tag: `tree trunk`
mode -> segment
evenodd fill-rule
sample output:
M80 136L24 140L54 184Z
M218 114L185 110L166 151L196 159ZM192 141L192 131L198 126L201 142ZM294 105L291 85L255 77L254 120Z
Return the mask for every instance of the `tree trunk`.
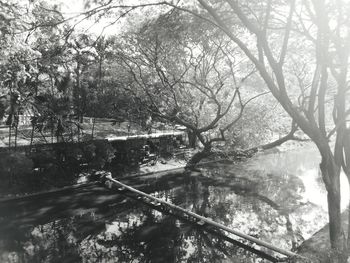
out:
M328 205L329 223L330 229L329 227L330 235L331 245L333 249L337 250L341 250L343 247L342 236L341 219L340 198L340 194L338 193L328 192L327 195Z
M262 145L250 148L246 150L245 151L245 152L250 153L256 153L259 149L263 150L267 150L278 146L281 145L286 142L290 140L293 140L294 137L293 134L289 134L279 139L269 143Z
M10 124L9 127L9 134L8 147L10 150L11 146L11 132L12 124Z
M195 168L196 165L204 158L208 157L212 154L211 149L212 147L210 143L209 145L205 145L202 151L200 151L194 154L187 163L186 165L186 169L191 169Z
M195 149L196 147L196 143L197 139L196 135L193 131L189 130L188 129L187 135L188 133L189 147Z
M32 127L30 141L30 148L31 148L33 143L34 131L35 127L33 123L32 122Z
M51 141L52 145L54 141L54 128L53 119L51 116Z
M15 143L14 141L15 145L14 148L16 151L17 147L17 143L18 131L18 123L16 123L15 126Z
M326 186L327 192L328 207L329 223L329 231L330 237L331 247L335 254L334 260L336 260L332 262L341 262L341 255L343 251L344 247L344 240L342 228L341 215L341 209L340 176L340 169L332 158L323 158L320 164L320 168L322 173L322 177Z
M96 119L97 118L93 117L92 129L91 136L91 140L95 139L94 138L94 134L95 124Z
M347 241L347 251L350 251L350 199L348 196L349 200L348 211L347 210L348 214L348 226ZM348 180L349 190L350 188L350 180L348 176Z

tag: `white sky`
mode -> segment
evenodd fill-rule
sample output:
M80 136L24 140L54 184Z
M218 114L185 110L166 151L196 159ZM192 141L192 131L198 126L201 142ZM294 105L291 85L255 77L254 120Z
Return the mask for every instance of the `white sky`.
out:
M76 15L84 11L84 0L52 0L48 0L52 2L50 3L61 5L61 10L66 17L71 17ZM85 31L99 35L102 31L105 26L109 24L116 19L117 16L112 16L108 18L101 18L97 24L93 19L83 21L77 26L77 30L81 31ZM150 12L151 8L146 8L142 9L136 9L133 11L134 17L132 23L136 25L141 23L144 19L148 19L153 16L156 17L158 12L154 12L154 7ZM127 26L122 20L117 23L104 29L103 34L106 35L111 35L120 33ZM146 0L142 1L138 0L126 0L125 2L129 5L136 5L140 3L151 2L150 0ZM79 21L79 18L72 21Z
M61 5L62 11L68 15L73 14L79 13L79 12L83 11L83 0L73 0L75 1L69 0L65 0L53 1L53 0L50 2L55 3L59 3L57 4Z
M60 1L51 0L52 3L57 4L61 7L61 10L63 14L66 18L73 17L84 11L84 0L58 0ZM96 34L97 35L101 34L103 28L108 22L102 20L101 18L100 22L96 23L92 20L91 19L89 20L85 20L80 23L79 24L76 28L77 31L85 31ZM116 26L108 28L104 30L104 34L110 35L119 32L119 26L116 25ZM82 17L71 20L70 23L75 23L81 19L81 18Z

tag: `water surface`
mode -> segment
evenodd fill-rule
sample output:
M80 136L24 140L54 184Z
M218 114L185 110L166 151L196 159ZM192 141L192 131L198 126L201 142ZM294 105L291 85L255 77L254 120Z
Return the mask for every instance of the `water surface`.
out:
M308 238L327 222L326 194L319 172L319 156L316 150L310 143L302 147L288 152L260 153L245 162L234 164L227 162L208 165L189 178L183 175L149 182L154 185L150 191L153 195L232 228L266 241L285 249L293 250L304 240ZM135 199L120 195L118 202L112 202L105 206L87 210L77 209L68 216L52 217L28 225L1 229L0 244L1 262L270 262L253 253L227 241L219 235L208 232L204 229L174 216L154 209ZM231 235L227 235L275 256L282 256ZM0 211L4 215L1 220L12 220L6 216L6 211ZM99 197L91 195L91 201ZM344 208L347 200L343 200Z

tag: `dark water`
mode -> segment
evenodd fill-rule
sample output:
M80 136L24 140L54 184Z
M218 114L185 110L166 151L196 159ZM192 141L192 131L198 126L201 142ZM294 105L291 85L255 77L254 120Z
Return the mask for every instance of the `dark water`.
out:
M121 196L118 202L88 210L78 210L70 216L44 220L30 225L7 228L0 231L0 262L270 262L265 259L226 240L222 237L176 217L159 211L131 198ZM326 223L327 217L324 189L318 171L319 158L314 148L308 145L302 148L284 153L259 154L246 162L236 165L225 163L211 165L201 169L201 173L190 178L171 179L157 182L156 189L151 191L153 195L178 205L193 212L210 218L229 227L271 243L279 247L292 250ZM263 248L258 248L269 254L274 254ZM236 240L245 241L229 235Z

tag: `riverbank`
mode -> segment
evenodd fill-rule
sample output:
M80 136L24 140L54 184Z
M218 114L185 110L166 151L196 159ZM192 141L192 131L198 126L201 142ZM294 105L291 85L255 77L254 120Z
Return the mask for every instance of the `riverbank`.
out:
M9 162L15 163L16 167L20 168L19 175L11 175L12 180L10 185L6 183L0 186L0 198L10 198L24 196L42 192L55 191L64 187L68 187L85 183L90 182L90 175L94 173L97 170L91 169L82 172L70 171L64 167L57 167L57 165L52 165L43 171L32 170L33 163L23 154L17 152L13 158L8 158ZM106 170L118 175L118 177L128 177L145 175L155 173L165 173L170 171L174 172L177 170L182 173L187 161L178 158L174 158L166 161L158 161L155 165L144 164L139 167L122 172L116 171L116 168L112 167Z
M152 172L160 169L166 170L185 165L186 150L182 147L175 150L172 144L174 136L179 135L175 131L171 133L166 133L162 132L149 134L142 134L127 136L122 136L110 129L106 128L103 134L104 139L77 143L59 143L35 144L35 147L28 147L28 139L24 145L18 144L16 148L12 148L0 147L0 167L3 172L0 175L2 182L0 186L0 197L25 195L46 190L49 191L53 189L87 181L88 176L98 170L106 170L112 172L114 177L122 177L131 173L142 173ZM146 154L142 147L149 141L159 144L158 153L152 161L145 157ZM96 126L96 133L100 132L103 128ZM180 156L175 156L175 151L180 150ZM171 147L167 147L168 140ZM157 165L154 164L158 161Z
M332 256L330 244L329 231L329 224L327 224L318 231L310 238L305 241L300 245L296 251L298 255L308 258L312 263L326 263L331 262ZM346 209L342 214L342 225L345 230L349 229L348 228L348 215L349 209ZM350 256L347 261L350 262Z

